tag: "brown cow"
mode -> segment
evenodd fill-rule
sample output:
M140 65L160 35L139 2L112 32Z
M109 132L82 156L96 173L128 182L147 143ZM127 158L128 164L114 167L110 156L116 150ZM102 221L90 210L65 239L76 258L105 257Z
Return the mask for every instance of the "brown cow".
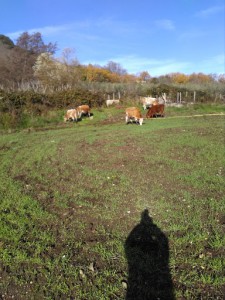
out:
M141 126L143 122L143 118L142 116L139 108L135 107L130 107L126 109L126 115L125 120L127 125L130 121L134 122L133 121L140 124Z
M67 109L66 115L65 113L64 120L65 122L71 119L73 120L71 121L76 121L77 123L78 115L77 110L75 109L69 109L68 111Z
M90 118L91 114L91 111L89 106L87 105L81 105L77 107L78 115L78 116L80 119L82 115L88 115Z
M146 118L150 118L159 116L164 117L164 111L165 105L163 104L158 104L154 105L148 109L148 111L146 115Z

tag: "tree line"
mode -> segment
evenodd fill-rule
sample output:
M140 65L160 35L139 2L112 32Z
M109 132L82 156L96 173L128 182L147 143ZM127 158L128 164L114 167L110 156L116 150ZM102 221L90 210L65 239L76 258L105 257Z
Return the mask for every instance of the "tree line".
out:
M118 63L110 61L104 66L94 65L90 64L86 65L79 64L79 60L73 57L74 53L72 49L66 49L61 53L61 57L56 58L57 44L53 43L46 44L39 32L31 34L24 32L18 38L15 43L7 36L0 35L0 125L4 128L22 126L26 123L28 119L37 116L43 116L52 111L56 111L83 104L88 104L92 107L100 107L105 104L105 100L120 96L122 101L127 102L138 103L140 96L150 96L154 97L159 96L165 92L169 100L176 101L179 94L179 101L182 94L182 101L189 102L195 101L198 102L224 102L225 98L225 78L224 74L219 75L215 74L208 75L201 73L194 73L190 75L179 73L172 73L153 78L147 71L143 71L138 74L130 74Z
M24 31L17 39L15 43L8 36L0 35L0 86L2 89L7 88L27 87L31 88L37 86L37 84L41 85L43 89L48 89L54 91L60 88L66 89L71 88L79 84L90 83L118 83L161 84L198 84L209 85L215 83L225 83L225 75L196 73L188 75L181 73L172 73L153 78L147 71L143 71L138 74L130 74L118 63L110 61L104 66L94 65L81 65L78 60L73 58L73 50L68 48L63 50L61 57L57 58L54 56L57 50L57 43L50 43L46 44L43 40L41 33L38 32L30 34Z

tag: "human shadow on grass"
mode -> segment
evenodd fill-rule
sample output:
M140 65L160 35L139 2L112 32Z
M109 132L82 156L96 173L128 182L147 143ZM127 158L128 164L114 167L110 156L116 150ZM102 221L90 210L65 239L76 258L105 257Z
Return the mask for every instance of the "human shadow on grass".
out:
M169 251L168 240L164 233L160 230L149 215L147 208L141 213L141 220L130 233L125 243L125 251L128 264L128 276L126 300L171 300L175 300L172 281L169 268Z

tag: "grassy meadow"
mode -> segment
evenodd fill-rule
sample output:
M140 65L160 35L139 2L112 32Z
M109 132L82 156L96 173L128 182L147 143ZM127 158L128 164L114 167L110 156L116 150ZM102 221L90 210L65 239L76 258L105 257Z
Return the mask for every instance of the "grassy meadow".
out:
M165 118L156 118L144 120L143 126L132 124L125 125L124 107L117 107L93 109L93 119L84 118L78 123L62 123L63 111L52 113L42 120L32 119L27 120L27 125L19 130L10 130L2 127L0 141L0 157L1 161L0 184L0 209L1 213L0 236L1 281L0 283L1 299L62 299L89 300L124 299L128 300L169 299L223 299L225 278L224 273L225 238L224 131L225 110L223 105L197 105L183 108L167 108Z

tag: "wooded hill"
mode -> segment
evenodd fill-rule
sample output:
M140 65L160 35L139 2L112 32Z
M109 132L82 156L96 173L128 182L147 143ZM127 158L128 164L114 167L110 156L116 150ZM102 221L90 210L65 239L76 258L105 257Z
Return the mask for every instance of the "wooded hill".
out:
M79 105L85 102L92 106L100 106L104 104L106 99L118 98L119 97L127 101L136 99L138 102L139 96L158 96L166 92L167 98L172 101L199 102L224 102L225 98L225 75L195 73L188 75L180 73L172 73L153 78L147 71L143 71L136 75L130 74L119 64L110 60L106 66L90 65L83 65L74 57L72 49L65 49L59 59L54 56L57 49L56 43L45 44L40 33L31 34L24 32L18 38L15 43L8 36L0 35L0 112L14 113L25 109L34 113L41 114L41 110L52 109L58 109L68 107L71 103Z

